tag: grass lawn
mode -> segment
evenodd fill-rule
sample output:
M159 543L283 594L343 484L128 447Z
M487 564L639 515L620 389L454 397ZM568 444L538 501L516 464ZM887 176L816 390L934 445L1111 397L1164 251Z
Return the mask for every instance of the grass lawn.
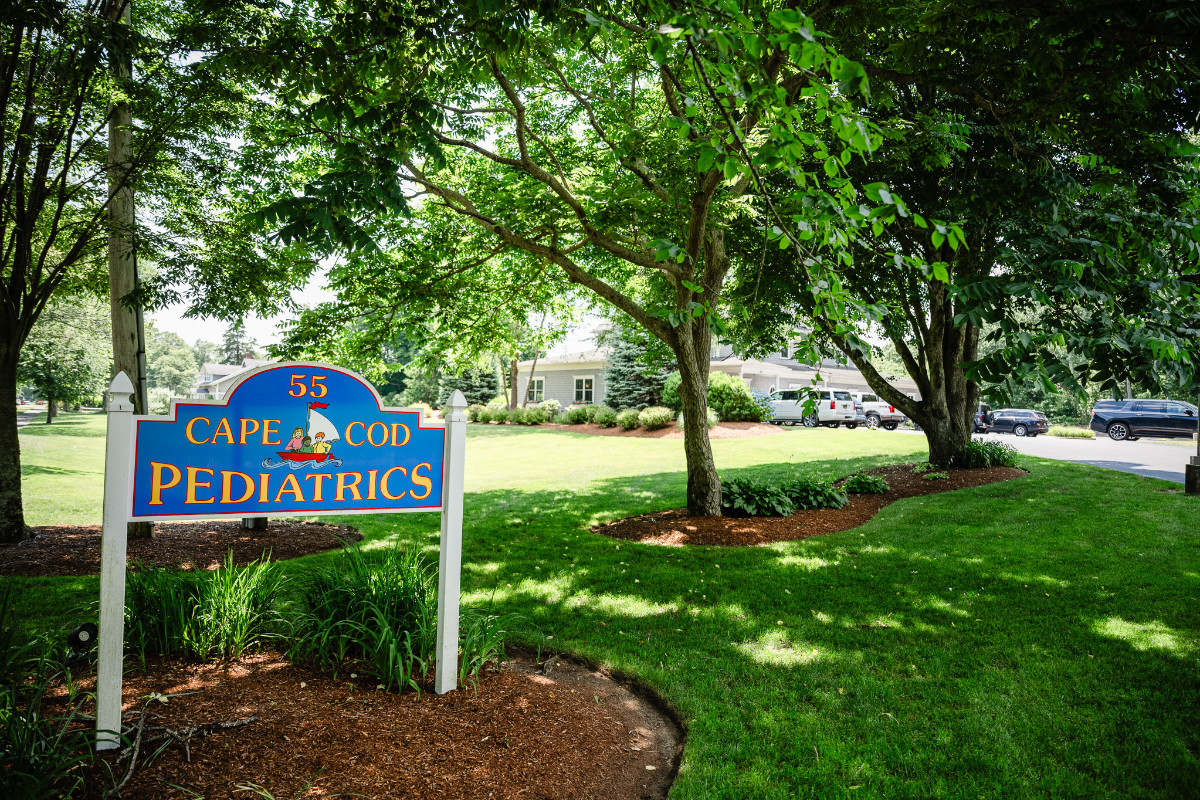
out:
M1166 482L1079 465L1025 457L1030 475L1015 481L897 502L861 529L757 549L664 548L610 540L588 533L590 524L683 504L682 442L469 426L463 601L522 613L538 631L528 641L588 657L647 682L676 708L689 733L673 798L892 798L1197 797L1200 793L1200 537L1197 501ZM790 429L778 436L712 442L722 475L791 470L833 477L872 465L925 458L923 438L889 432ZM94 417L60 433L22 431L30 523L98 521L102 420ZM57 625L74 618L62 609L95 596L96 579L22 580L22 610L31 625ZM416 514L344 518L363 529L368 547L402 541L436 552L438 517ZM73 505L61 508L55 495L69 487Z

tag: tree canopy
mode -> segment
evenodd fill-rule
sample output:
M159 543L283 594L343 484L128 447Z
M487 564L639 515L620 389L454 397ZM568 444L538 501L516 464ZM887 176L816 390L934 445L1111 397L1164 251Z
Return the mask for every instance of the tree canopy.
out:
M809 17L785 6L721 4L719 31L663 5L618 2L585 12L567 7L452 3L438 9L397 3L386 16L351 3L322 21L319 36L281 25L280 42L263 49L296 54L262 68L290 112L276 133L320 153L303 194L273 201L259 216L286 240L301 239L345 256L331 276L340 298L326 313L368 315L381 323L482 344L500 335L497 313L519 318L549 310L573 289L617 309L671 349L681 372L690 511L719 514L720 490L707 437L705 399L711 335L727 313L724 286L734 263L726 248L726 230L735 219L765 214L756 204L764 174L786 174L798 187L787 205L808 207L804 228L816 246L838 238L837 224L854 195L842 167L873 147L873 135L847 99L862 86L863 71L825 46ZM319 337L326 315L315 314L290 339L299 348Z

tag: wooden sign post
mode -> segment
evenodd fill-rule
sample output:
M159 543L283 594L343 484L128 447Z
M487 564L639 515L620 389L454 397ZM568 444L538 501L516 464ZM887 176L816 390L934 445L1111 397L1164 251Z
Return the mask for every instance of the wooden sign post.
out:
M463 393L455 390L448 403L443 424L425 427L421 410L385 408L375 388L355 373L324 363L285 363L264 366L249 372L220 400L173 401L168 416L133 416L130 378L119 372L109 389L101 575L96 731L98 751L120 746L127 522L131 521L436 511L441 513L435 692L446 693L457 687L466 409Z

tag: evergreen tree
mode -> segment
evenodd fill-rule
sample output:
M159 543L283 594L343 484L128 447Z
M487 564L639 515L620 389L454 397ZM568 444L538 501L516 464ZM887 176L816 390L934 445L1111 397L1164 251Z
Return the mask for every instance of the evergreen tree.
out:
M438 407L445 407L452 392L456 389L461 390L469 405L478 404L485 404L501 392L495 369L491 368L470 369L459 375L442 375L438 397Z
M227 364L239 364L246 358L256 358L256 352L254 348L257 342L246 333L243 319L238 319L228 327L223 337L220 348L220 352L223 362Z
M605 371L605 404L616 409L643 409L649 406L660 405L664 380L671 370L671 360L648 346L647 336L637 329L618 324L607 337L610 346L609 361Z

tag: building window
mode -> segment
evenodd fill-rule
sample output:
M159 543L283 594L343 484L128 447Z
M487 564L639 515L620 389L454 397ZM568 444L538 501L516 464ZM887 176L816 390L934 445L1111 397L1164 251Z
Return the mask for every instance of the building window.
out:
M593 403L593 397L594 380L593 376L581 376L575 378L575 384L574 403Z
M544 401L544 377L533 377L530 381L527 391L527 401L530 402L540 403Z
M787 346L786 346L781 349L780 354L784 359L788 358L789 354L789 350Z

